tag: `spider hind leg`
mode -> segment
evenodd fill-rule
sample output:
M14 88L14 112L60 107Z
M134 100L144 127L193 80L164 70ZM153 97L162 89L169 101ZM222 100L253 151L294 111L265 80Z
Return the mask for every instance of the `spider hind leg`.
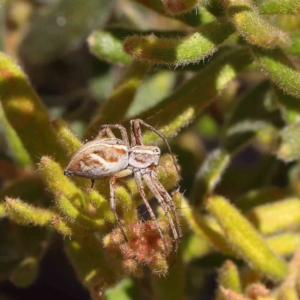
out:
M153 211L146 197L144 189L142 182L142 177L140 171L134 171L135 178L138 189L141 196L148 212L152 220L155 224L158 231L160 237L163 243L165 252L167 255L170 251L170 248L169 250L164 236L162 231L160 227Z
M162 192L157 184L151 175L153 172L152 170L143 173L142 176L148 187L159 203L167 216L174 240L174 252L177 253L178 251L178 244L182 236L181 226L179 224L179 227L176 220L176 227L175 225L171 215L171 211L173 213L178 220L179 223L179 219L176 210L175 211L175 215L174 211L171 206L170 208L170 203L164 197L166 192L167 193L168 193L163 187L163 190L165 193L161 194ZM171 198L171 202L173 201Z
M177 211L176 205L175 204L172 198L168 192L160 182L157 178L155 172L151 172L151 175L152 181L155 185L163 198L166 202L169 207L170 207L175 220L177 231L179 239L180 240L183 236L181 225Z

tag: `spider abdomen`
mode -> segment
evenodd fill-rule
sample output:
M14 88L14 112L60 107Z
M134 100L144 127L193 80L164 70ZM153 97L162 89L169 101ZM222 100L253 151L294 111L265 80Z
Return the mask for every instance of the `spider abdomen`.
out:
M128 166L128 161L129 157L128 153L128 149L122 140L117 139L113 138L108 139L94 140L83 145L75 154L67 167L64 172L65 175L70 176L76 176L83 177L91 179L98 179L111 176L120 171L124 169Z
M129 166L136 168L142 169L145 168L152 166L157 166L159 163L160 153L161 153L159 148L155 146L134 146L133 148L132 146L129 156Z

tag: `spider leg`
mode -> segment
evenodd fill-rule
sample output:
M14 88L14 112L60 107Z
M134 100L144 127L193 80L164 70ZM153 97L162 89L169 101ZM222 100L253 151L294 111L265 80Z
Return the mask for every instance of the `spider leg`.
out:
M175 225L170 213L170 209L168 205L169 204L165 202L165 200L160 193L156 185L155 185L149 172L142 174L142 177L146 183L148 187L152 193L158 201L161 206L166 214L171 228L172 233L174 237L175 245L175 251L173 252L177 253L178 249L178 246L179 236L176 229Z
M140 194L149 213L152 220L155 224L162 240L164 245L165 252L168 253L167 245L166 244L165 239L162 232L154 213L146 197L142 181L141 171L134 171L135 180Z
M135 119L130 121L131 130L131 134L132 146L139 145L144 145L143 143L141 131L141 125L142 125L158 135L164 142L167 147L169 152L172 157L173 162L177 172L180 178L180 173L178 167L176 159L167 140L166 136L154 127L152 126L140 119Z
M102 138L106 133L109 137L114 138L115 138L115 136L112 131L111 129L116 129L120 130L122 139L125 144L129 150L130 146L128 136L126 130L122 125L116 124L105 124L100 127L100 130L96 138L97 139L102 139Z
M93 179L91 179L91 185L90 187L92 190L95 184L95 180Z
M126 242L128 241L124 229L120 220L116 212L116 206L114 189L114 185L117 179L128 176L132 174L132 170L128 169L125 169L121 171L114 174L114 176L112 176L109 182L110 188L110 208L113 213L117 223L124 237Z
M104 126L101 126L100 130L97 136L96 135L96 139L101 139L106 135L111 138L115 138L115 136L112 131L108 128L107 127L101 128Z
M151 175L152 181L156 186L158 190L167 203L171 209L174 216L178 234L180 240L182 238L183 234L182 235L182 230L178 215L177 210L177 209L172 198L168 192L165 188L160 182L157 178L157 177L154 171L151 171Z
M131 146L133 147L137 145L144 145L142 138L142 135L140 126L138 122L135 121L137 120L132 120L130 121L130 125L131 131L130 129L131 137Z

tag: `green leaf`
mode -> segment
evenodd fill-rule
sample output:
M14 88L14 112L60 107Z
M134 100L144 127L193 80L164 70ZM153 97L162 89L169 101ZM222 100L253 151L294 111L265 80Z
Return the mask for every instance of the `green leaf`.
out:
M267 243L273 252L280 256L289 256L293 254L299 245L300 239L299 235L296 233L285 233L281 234L277 234L273 236L268 237L266 240Z
M66 222L69 222L74 224L78 227L82 227L87 230L91 232L97 231L98 233L103 235L105 234L107 229L106 226L105 221L101 218L94 218L90 217L87 213L84 213L80 211L72 204L71 199L60 193L58 194L57 194L55 198L56 206L62 215Z
M265 0L261 2L263 3L259 3L259 9L260 13L265 14L296 14L296 15L300 13L300 4L299 0L283 0L279 1L275 0Z
M256 8L252 5L251 1L245 0L228 0L223 2L224 8L228 16L238 32L246 41L250 43L260 47L269 49L273 48L277 46L286 46L291 42L288 35L272 25L261 16L257 12Z
M71 180L64 176L62 168L59 164L49 157L43 156L39 164L38 170L44 181L49 190L54 194L61 193L67 196L72 199L72 203L77 207L83 208L86 206L86 202L84 196L82 192Z
M288 198L274 203L261 205L254 208L247 212L247 216L248 218L262 234L273 234L277 232L287 231L291 229L295 229L300 228L300 198ZM276 217L280 214L280 218Z
M218 280L217 278L219 288L218 289L217 294L215 299L218 300L227 300L222 292L221 293L220 287L226 288L241 294L242 290L240 278L237 266L231 261L227 260L222 266L218 273Z
M279 49L277 49L270 51L265 51L255 48L254 47L253 51L256 58L260 66L264 72L268 74L271 80L281 89L286 93L297 98L300 98L300 72L295 68L293 64L283 51Z
M153 34L146 36L131 36L126 38L124 42L124 50L135 59L152 64L164 64L172 66L179 66L197 62L214 53L218 49L220 45L233 31L232 26L224 19L219 19L203 25L195 32L184 37L166 38L158 37Z
M51 224L51 220L55 217L55 213L52 211L47 209L37 208L18 199L14 199L7 197L5 200L5 210L10 219L14 220L16 223L26 225L35 225L42 226Z
M226 200L220 196L213 196L207 200L207 209L217 220L223 230L229 244L245 261L250 266L261 273L268 278L277 281L283 279L287 273L287 266L285 262L277 257L271 250L263 239L248 221Z

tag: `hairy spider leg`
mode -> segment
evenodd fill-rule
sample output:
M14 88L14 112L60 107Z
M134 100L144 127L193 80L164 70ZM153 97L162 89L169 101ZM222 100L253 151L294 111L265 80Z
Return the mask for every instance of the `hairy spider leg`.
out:
M153 211L149 203L145 194L145 193L142 181L142 176L140 171L138 170L134 170L133 173L134 171L135 180L140 194L149 213L152 220L155 224L159 233L160 236L163 242L165 251L167 253L169 252L167 247L166 242L160 227Z
M111 138L116 138L116 137L112 131L111 129L116 129L120 130L122 140L128 149L130 149L130 146L128 136L126 130L122 125L118 124L105 124L100 127L100 130L96 138L97 139L102 139L105 134L106 134Z
M176 208L171 197L164 187L158 180L154 172L148 169L147 173L151 175L142 175L143 178L147 185L159 202L163 209L167 215L170 225L175 241L175 252L177 252L178 246L178 242L182 237L182 232ZM146 123L140 119L135 119L130 122L131 130L131 135L132 147L136 145L144 145L142 138L141 125L145 126L145 127L154 132L163 139L168 148L169 151L172 156L173 161L177 171L179 175L179 171L173 154L165 136L156 129L150 125ZM175 217L176 227L170 214L170 209Z
M136 145L143 145L143 143L141 129L140 125L142 125L154 132L163 139L167 146L169 151L172 156L174 164L179 175L179 171L177 167L176 161L173 155L170 147L165 136L160 132L156 129L142 120L140 119L135 119L130 122L131 128L131 139L133 144ZM176 207L170 195L159 181L156 176L155 172L151 171L151 175L152 181L156 186L156 188L157 192L161 194L162 197L164 202L167 206L171 208L173 214L175 219L177 232L178 234L178 240L182 238L182 232L181 227L176 209Z
M179 238L180 239L181 239L183 235L181 226L177 212L177 209L172 198L168 192L163 185L159 181L155 172L151 171L150 176L151 174L152 181L155 186L167 203L171 209L174 216L178 234Z
M95 139L101 139L106 135L110 138L115 138L115 136L109 127L102 128L104 126L101 126L102 129L101 128L99 132Z
M131 120L130 122L130 126L131 142L131 147L133 147L137 145L144 145L142 138L142 136L140 126L135 124L135 120Z
M142 177L146 183L146 184L161 206L166 214L171 228L172 233L174 237L175 245L175 253L177 253L178 249L178 245L179 237L174 223L170 213L170 208L164 199L155 185L153 184L152 179L150 174L151 170L147 169L146 169L141 173Z
M164 142L167 147L169 152L172 157L173 162L179 177L180 177L180 174L176 160L176 159L173 153L165 135L152 126L140 119L135 119L130 121L131 131L131 135L132 147L136 145L144 145L142 138L141 129L141 125L142 125L157 134Z
M111 178L109 182L110 188L110 208L113 213L119 227L127 243L128 240L126 236L125 232L116 211L116 206L114 189L114 185L117 179L121 178L126 177L132 174L132 170L130 169L125 169L119 172L118 172L112 177Z

